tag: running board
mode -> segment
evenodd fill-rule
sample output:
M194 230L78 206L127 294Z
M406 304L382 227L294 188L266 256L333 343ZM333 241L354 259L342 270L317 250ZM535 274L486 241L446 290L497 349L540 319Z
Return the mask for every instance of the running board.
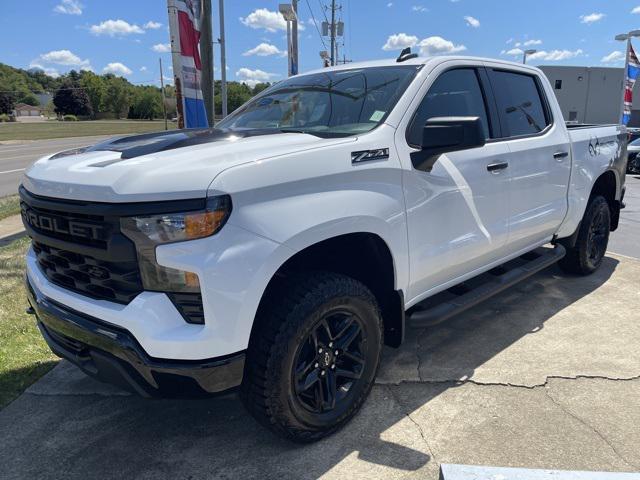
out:
M459 284L416 305L408 315L408 326L419 328L429 327L440 323L480 303L544 269L556 263L565 256L566 250L562 245L556 244L554 248L539 248L505 264L495 268L466 282ZM437 302L439 296L443 301Z

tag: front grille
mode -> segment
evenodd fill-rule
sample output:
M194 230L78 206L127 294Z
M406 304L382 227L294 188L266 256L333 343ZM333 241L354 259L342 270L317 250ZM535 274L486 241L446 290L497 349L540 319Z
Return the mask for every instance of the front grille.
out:
M108 300L120 303L128 303L140 293L143 289L139 273L137 261L123 262L117 263L99 260L90 256L75 252L60 249L34 241L33 246L40 268L47 278L52 282L67 289L95 298Z
M201 210L205 207L205 199L117 204L54 199L33 195L20 186L21 207L23 222L30 237L39 267L49 281L64 288L89 297L127 304L144 290L134 243L120 231L120 218L129 216ZM166 293L187 323L204 324L202 297L200 293Z
M103 204L53 199L35 196L20 187L22 219L33 246L39 267L49 281L64 288L89 297L127 304L143 291L135 246L132 241L120 232L120 218L126 207Z

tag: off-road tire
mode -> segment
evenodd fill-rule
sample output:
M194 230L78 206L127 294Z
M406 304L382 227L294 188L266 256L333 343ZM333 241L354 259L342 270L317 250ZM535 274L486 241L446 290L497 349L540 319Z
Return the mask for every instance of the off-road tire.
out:
M376 299L367 287L358 281L344 275L326 272L314 272L286 278L268 292L258 314L248 347L243 381L240 392L245 407L260 423L290 440L306 443L316 441L338 430L357 413L371 390L378 369L383 343L383 321ZM354 382L354 390L349 392L334 414L310 413L301 406L294 385L294 371L297 356L308 340L311 332L319 328L322 319L337 309L346 309L358 317L362 325L359 345L364 345L366 362L362 368L361 378Z
M606 199L600 195L591 197L584 216L580 225L576 242L574 246L567 248L567 252L564 258L560 260L559 265L565 272L582 275L588 275L596 271L600 266L603 260L607 248L610 231L611 221L611 213L609 205ZM594 245L594 229L603 231L598 236L598 245ZM594 247L598 250L594 257Z

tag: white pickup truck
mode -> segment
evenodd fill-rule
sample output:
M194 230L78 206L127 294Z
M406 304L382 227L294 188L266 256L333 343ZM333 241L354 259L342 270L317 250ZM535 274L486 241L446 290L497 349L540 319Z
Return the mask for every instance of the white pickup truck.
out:
M383 345L401 346L408 325L433 325L557 261L567 271L586 275L600 267L610 231L616 229L624 193L627 133L624 126L577 126L567 130L550 84L539 69L508 62L468 57L419 58L405 51L398 59L345 65L296 76L273 85L211 129L174 131L120 138L39 159L26 173L20 191L24 224L33 241L27 256L26 279L29 301L43 335L53 351L91 375L148 396L210 394L238 387L245 405L259 421L292 440L313 442L343 426L362 406L376 376Z

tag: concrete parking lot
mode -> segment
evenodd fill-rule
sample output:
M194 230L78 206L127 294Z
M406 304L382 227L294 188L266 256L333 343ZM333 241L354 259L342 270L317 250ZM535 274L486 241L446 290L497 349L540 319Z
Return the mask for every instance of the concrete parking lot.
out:
M640 196L640 179L627 177L631 187L621 229L612 239L612 251L599 271L590 277L574 277L551 268L441 326L408 332L406 345L397 350L386 350L378 380L361 413L340 432L314 445L296 446L273 435L254 422L234 396L204 400L143 400L89 379L64 362L0 413L0 478L273 478L407 478L436 479L439 463L449 463L601 471L640 471L640 260L623 255L637 255Z

